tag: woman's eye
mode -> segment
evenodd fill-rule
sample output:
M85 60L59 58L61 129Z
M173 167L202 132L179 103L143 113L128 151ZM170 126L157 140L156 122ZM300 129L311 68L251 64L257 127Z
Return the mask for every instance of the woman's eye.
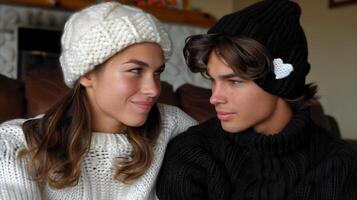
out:
M155 71L155 73L153 73L157 76L160 76L161 74L164 70L163 69L161 70Z
M203 77L204 78L208 80L212 80L212 78L207 72L206 70L205 72L201 72L201 74Z
M160 76L162 72L163 71L157 71L153 74L155 74L155 76Z
M161 67L161 68L154 72L155 77L156 76L160 76L161 74L161 72L162 74L165 68L163 67Z

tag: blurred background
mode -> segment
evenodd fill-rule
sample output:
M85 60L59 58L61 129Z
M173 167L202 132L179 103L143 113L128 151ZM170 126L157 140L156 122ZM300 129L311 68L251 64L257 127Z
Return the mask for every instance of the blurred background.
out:
M342 138L357 140L357 42L357 0L296 0L302 9L301 23L307 36L309 49L309 61L311 65L311 70L308 78L308 82L315 82L319 87L320 101L324 112L335 119L339 128ZM209 89L209 83L199 77L188 72L182 59L181 53L185 37L193 34L204 33L214 22L225 14L241 9L258 1L256 0L174 0L164 1L151 0L147 1L125 1L139 6L153 13L164 22L175 39L175 57L170 63L173 67L165 72L163 79L170 84L175 93L185 82L198 87ZM61 30L65 21L73 11L102 1L88 0L0 0L0 75L13 79L19 79L19 71L24 69L19 63L26 59L30 63L34 61L26 57L26 47L18 44L19 35L18 33L19 27L32 27ZM0 96L0 103L8 98ZM61 32L56 32L53 37L59 37ZM47 62L51 63L54 60L48 57ZM58 49L51 53L59 54ZM50 43L52 47L60 44ZM19 46L23 48L20 53ZM45 55L51 55L50 51ZM37 56L42 54L37 52Z

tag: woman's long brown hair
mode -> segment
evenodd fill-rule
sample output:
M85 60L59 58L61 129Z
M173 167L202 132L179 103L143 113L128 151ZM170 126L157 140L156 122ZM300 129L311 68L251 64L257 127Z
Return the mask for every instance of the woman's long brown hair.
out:
M91 116L89 102L86 96L85 89L78 81L73 88L69 90L65 96L46 112L42 118L28 120L23 125L23 129L28 146L28 149L23 149L19 156L22 158L29 155L28 164L28 168L33 174L33 179L42 182L47 182L51 187L60 189L77 184L81 171L81 164L90 148L92 136L91 123ZM153 155L153 146L159 134L161 126L160 114L156 104L150 112L146 123L140 127L135 128L131 127L126 127L128 139L133 146L133 153L130 159L123 161L117 165L117 170L113 177L124 182L129 182L134 180L144 174L151 164Z

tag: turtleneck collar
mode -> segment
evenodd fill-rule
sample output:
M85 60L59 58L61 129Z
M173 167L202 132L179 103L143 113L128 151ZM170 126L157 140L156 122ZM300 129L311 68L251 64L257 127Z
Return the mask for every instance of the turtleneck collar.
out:
M262 154L267 155L279 155L286 154L293 151L297 148L307 140L311 122L309 113L308 109L294 112L294 113L290 121L282 131L277 134L271 135L266 135L255 132L253 128L250 128L244 131L237 133L229 133L221 129L226 138L234 143L256 151Z

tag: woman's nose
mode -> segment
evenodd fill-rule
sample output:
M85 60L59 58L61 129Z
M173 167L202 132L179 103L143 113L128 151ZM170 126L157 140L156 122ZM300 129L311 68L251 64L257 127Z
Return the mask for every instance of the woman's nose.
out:
M143 88L142 90L144 94L150 97L155 97L159 96L161 88L161 86L160 79L159 79L155 77L148 77L146 81L143 84Z

